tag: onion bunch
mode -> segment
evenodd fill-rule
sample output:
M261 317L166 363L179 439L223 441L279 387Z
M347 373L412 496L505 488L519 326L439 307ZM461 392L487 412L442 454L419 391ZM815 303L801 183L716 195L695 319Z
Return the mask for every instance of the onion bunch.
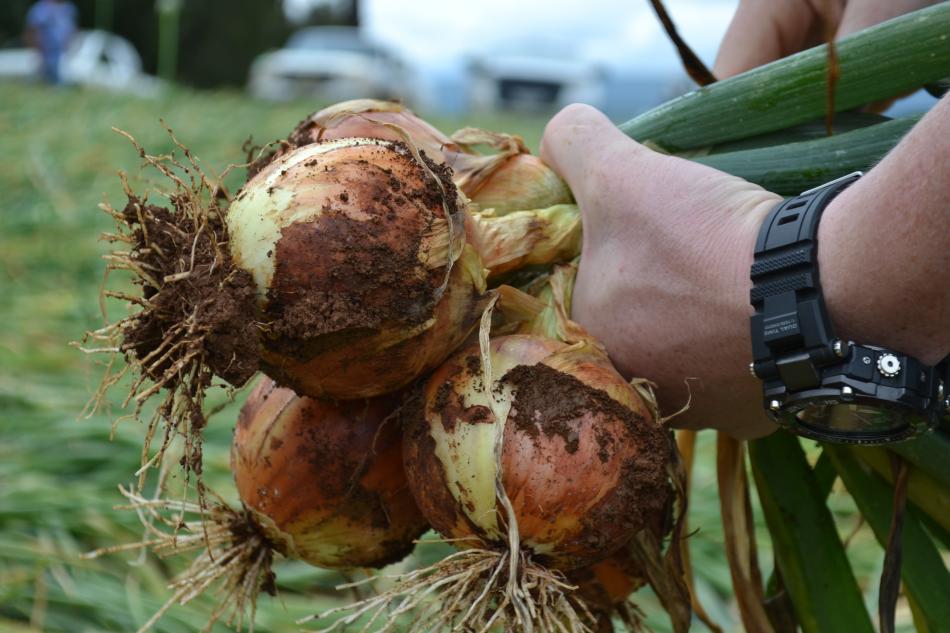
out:
M501 196L515 173L531 171L550 184L548 201L533 188L518 205L570 199L564 183L525 150L519 139L467 130L447 144L439 132L404 109L352 113L346 103L300 129L265 163L256 164L253 175L234 198L205 175L188 149L177 144L189 161L183 164L168 156L151 156L135 144L144 159L176 184L168 208L157 205L125 188L130 200L122 211L106 206L119 229L106 237L122 246L111 255L109 269L128 270L142 287L141 296L108 290L106 294L126 301L136 310L129 316L87 336L100 343L90 351L121 352L135 377L125 403L135 402L137 410L155 394L165 394L149 424L143 463L156 464L174 435L187 437L186 467L200 475L204 393L216 377L238 387L260 370L304 396L344 399L371 397L399 390L439 365L470 333L487 302L488 279L522 267L574 257L580 246L580 221L575 205L561 202L544 208L497 213L471 202L455 183L464 181L477 194ZM475 154L469 144L480 140L504 149L493 155ZM147 456L152 436L163 421L166 429L156 456ZM122 374L109 374L99 394L122 379ZM307 130L325 130L330 137L307 135ZM366 120L367 112L390 120Z
M216 376L237 387L261 370L269 376L249 396L235 430L232 465L243 510L199 500L211 523L194 523L210 548L177 583L172 601L186 600L221 578L226 599L241 614L261 589L273 589L270 565L274 552L329 568L380 566L403 557L428 524L462 551L397 582L339 623L352 622L368 611L383 612L395 596L403 601L383 627L394 627L405 608L420 607L415 631L441 626L585 629L602 609L577 592L565 575L603 565L637 539L670 506L670 442L648 390L619 376L600 345L568 317L573 279L570 266L535 279L536 297L499 283L509 274L576 257L580 244L580 217L564 182L526 150L520 138L467 128L448 137L401 107L377 102L350 102L316 113L303 122L275 151L253 163L243 188L234 196L206 177L189 151L179 144L188 162L139 153L177 186L166 208L128 191L129 203L120 211L107 206L120 230L107 237L124 245L111 256L111 268L130 270L142 289L141 297L110 291L137 308L130 316L91 335L125 356L135 376L128 400L140 406L157 392L167 391L152 420L143 459L158 464L174 433L186 435L184 466L200 475L204 393ZM160 451L149 459L147 445L159 420L167 423ZM411 407L390 395L418 383ZM501 308L491 337L493 305ZM106 376L105 387L118 382L122 374Z

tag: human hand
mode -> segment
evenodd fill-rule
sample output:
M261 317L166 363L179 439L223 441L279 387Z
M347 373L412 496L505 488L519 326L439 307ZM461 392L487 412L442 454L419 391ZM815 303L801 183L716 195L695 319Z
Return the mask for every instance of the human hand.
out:
M762 410L760 382L747 371L751 355L750 333L749 276L756 236L765 215L781 198L744 180L686 160L653 152L622 134L603 114L588 106L575 105L565 108L548 123L542 142L541 157L568 182L583 213L583 250L573 298L573 317L606 345L610 357L624 376L643 376L657 383L661 407L666 414L680 408L691 394L689 410L674 419L673 425L691 428L715 427L742 439L764 435L775 429Z
M714 67L714 75L719 78L726 78L826 41L828 31L837 39L884 21L933 4L937 0L741 0L736 12L720 47Z

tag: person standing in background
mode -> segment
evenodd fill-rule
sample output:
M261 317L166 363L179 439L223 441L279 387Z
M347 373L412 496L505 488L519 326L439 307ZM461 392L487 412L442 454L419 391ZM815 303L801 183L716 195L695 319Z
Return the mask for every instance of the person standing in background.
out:
M26 20L25 39L28 44L39 51L42 61L42 75L47 82L53 84L61 83L59 68L62 57L70 40L76 31L78 12L75 6L67 0L39 0L29 10Z

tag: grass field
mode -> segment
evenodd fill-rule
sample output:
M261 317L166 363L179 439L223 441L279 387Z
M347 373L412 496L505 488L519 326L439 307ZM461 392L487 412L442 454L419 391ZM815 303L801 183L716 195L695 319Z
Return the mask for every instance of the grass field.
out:
M175 92L155 101L97 93L4 85L0 87L0 355L0 631L134 631L166 600L166 582L184 562L130 553L82 561L80 554L97 548L141 539L142 533L134 513L111 509L122 500L116 485L130 481L138 465L142 429L135 423L120 424L110 442L111 425L119 411L103 411L85 419L78 415L98 382L100 368L68 344L102 321L97 296L104 265L99 256L107 249L96 237L109 226L109 219L95 207L105 197L119 205L124 202L115 170L123 168L140 187L153 175L140 172L138 158L126 140L110 131L112 125L131 131L152 154L174 149L158 118L164 118L212 173L243 160L241 145L248 136L263 142L281 137L314 107L305 103L275 105L250 101L240 94ZM690 527L698 530L690 542L701 597L711 615L728 630L738 629L722 545L710 438L701 437L701 453L695 476ZM281 563L277 569L280 596L260 600L257 631L298 631L295 619L350 600L352 595L332 589L342 576L296 563ZM232 403L216 415L207 431L206 479L225 496L232 496L227 465L230 431L238 405ZM856 531L848 549L871 605L881 554L867 528ZM507 117L434 122L447 129L467 124L519 132L536 148L544 119ZM155 630L173 632L199 630L208 617L209 601L201 599L169 611ZM648 594L640 600L655 631L668 630L665 616ZM853 510L845 495L834 496L843 535L854 525ZM771 565L767 536L760 524L759 541L766 574ZM422 547L415 556L431 559L440 552Z

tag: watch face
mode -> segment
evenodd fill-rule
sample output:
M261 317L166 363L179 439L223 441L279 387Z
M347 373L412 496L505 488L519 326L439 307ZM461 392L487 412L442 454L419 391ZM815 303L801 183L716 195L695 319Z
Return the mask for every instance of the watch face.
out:
M907 437L922 427L927 428L927 420L910 409L901 407L873 406L868 404L825 401L806 404L787 413L787 419L807 435L823 440L868 443L881 443Z
M892 410L860 404L848 403L814 405L803 408L795 414L798 422L815 428L848 433L875 433L888 432L907 426L907 422L902 414Z

